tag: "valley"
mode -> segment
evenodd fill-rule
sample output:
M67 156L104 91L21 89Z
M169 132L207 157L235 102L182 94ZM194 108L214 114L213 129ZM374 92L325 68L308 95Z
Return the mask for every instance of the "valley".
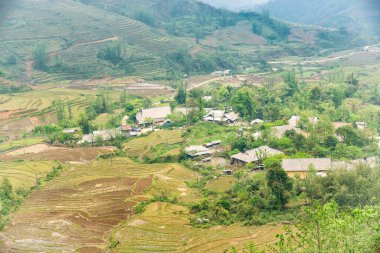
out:
M109 253L114 252L261 252L311 252L379 252L380 194L380 46L373 30L362 29L362 19L344 28L336 27L346 18L359 17L354 8L346 9L347 0L315 6L314 0L309 3L271 1L255 7L260 12L251 12L248 5L228 3L229 8L238 12L217 8L204 3L219 4L213 1L173 0L15 0L8 4L0 1L0 253L47 252ZM361 15L374 22L376 15L367 16L372 4ZM278 10L290 8L288 17ZM325 23L315 23L326 13ZM305 16L294 17L302 8Z

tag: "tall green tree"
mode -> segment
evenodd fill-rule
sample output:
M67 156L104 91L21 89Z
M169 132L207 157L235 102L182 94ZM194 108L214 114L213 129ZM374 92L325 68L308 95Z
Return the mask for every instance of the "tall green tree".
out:
M33 63L34 67L39 70L44 71L47 69L47 62L48 60L47 49L46 45L42 44L40 44L36 46L32 53Z
M177 91L177 93L175 97L175 101L179 104L185 104L186 102L187 96L186 87L185 89L184 85L180 85Z
M255 114L255 104L253 98L252 92L247 88L241 88L234 93L231 99L231 103L235 111L236 110L240 115L241 116L246 118L249 120L253 119L253 118Z
M274 197L272 204L274 208L279 209L284 209L289 200L290 196L290 192L292 189L292 183L286 172L282 169L281 165L281 161L282 157L280 156L272 156L274 157L267 158L264 163L264 166L266 170L266 177L267 183Z
M295 71L290 71L286 72L283 78L284 80L284 82L287 86L287 96L293 96L298 90L298 80L297 80Z

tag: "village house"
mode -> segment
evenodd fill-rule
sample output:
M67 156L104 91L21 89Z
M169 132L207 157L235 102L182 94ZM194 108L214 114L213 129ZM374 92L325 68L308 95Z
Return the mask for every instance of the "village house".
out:
M347 161L333 161L332 164L333 169L346 169L351 170L357 167L362 166L367 166L371 168L375 168L378 162L378 158L374 157L367 157L365 158Z
M247 165L245 164L252 163L256 163L257 165L261 165L262 161L266 158L272 156L281 154L285 154L284 153L278 150L270 148L271 147L266 146L262 146L255 149L249 150L242 153L234 154L236 155L231 156L231 164L238 166L242 166L243 167Z
M178 107L174 109L174 113L181 113L185 115L187 115L196 108L188 107Z
M100 139L103 141L109 141L115 139L118 135L122 135L121 128L117 128L115 129L111 129L95 131L93 133L84 135L80 141L78 143L79 145L89 143L87 144L92 144L96 142L99 138Z
M215 140L217 141L213 141L205 144L204 146L207 148L215 148L220 146L221 142L220 140Z
M148 124L152 123L155 124L161 124L166 120L167 120L169 115L171 114L171 110L169 106L164 106L166 107L156 107L147 109L143 109L139 112L136 115L136 119L138 124L142 126ZM152 122L148 121L152 120Z
M233 123L237 121L238 117L238 115L233 112L228 112L228 113L224 110L211 110L209 113L204 116L204 121L207 122L227 123Z
M184 150L188 156L192 158L196 158L202 156L210 156L212 155L212 151L207 148L203 146L199 146L193 145L195 146L190 146L184 149Z
M131 132L133 132L133 127L131 125L125 124L127 125L121 125L120 129L123 136L124 137L131 137Z
M333 168L332 161L330 158L301 158L297 159L283 159L282 162L282 167L285 171L289 177L294 177L298 176L302 179L306 178L308 172L310 168L314 168L317 172L317 175L324 176L325 176L327 171L331 170Z
M231 72L231 71L227 69L228 70L216 71L212 72L211 75L214 76L225 76L230 74Z

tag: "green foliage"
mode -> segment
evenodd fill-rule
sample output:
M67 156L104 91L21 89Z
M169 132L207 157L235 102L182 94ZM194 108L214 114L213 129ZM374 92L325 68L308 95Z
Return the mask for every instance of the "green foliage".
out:
M42 71L46 71L48 66L47 67L48 60L47 49L46 45L40 44L36 46L36 47L33 51L32 56L33 60L33 64L35 68Z
M180 104L185 104L186 102L187 95L186 88L184 85L180 85L177 91L177 93L174 98L177 103Z
M281 167L281 161L275 159L280 157L276 157L264 162L264 166L266 170L266 175L267 183L273 194L275 198L271 200L274 208L279 209L284 209L289 200L289 195L292 188L292 183L286 173Z
M231 99L231 103L234 109L235 110L243 117L244 117L249 120L253 119L255 115L255 109L256 106L253 99L253 95L251 91L246 88L242 88L237 90L234 94Z
M139 10L135 15L135 19L149 26L155 27L155 19L153 14L143 10Z
M272 250L275 252L290 252L294 253L301 252L316 252L320 253L327 252L335 252L339 253L352 252L376 252L376 240L379 235L380 212L378 207L367 207L363 209L356 209L341 211L336 203L332 202L324 205L314 205L310 208L304 208L301 222L294 227L289 227L284 235L279 236L279 241Z
M62 131L62 128L60 126L52 124L47 124L45 125L37 126L33 129L33 133L36 134L40 134L47 135Z
M54 167L52 171L47 174L45 178L45 181L50 181L59 176L61 173L63 169L63 167L60 163L58 166Z
M108 61L114 64L117 64L122 61L123 53L123 48L121 42L111 42L113 43L109 43L106 47L101 49L98 53L97 56L99 59Z

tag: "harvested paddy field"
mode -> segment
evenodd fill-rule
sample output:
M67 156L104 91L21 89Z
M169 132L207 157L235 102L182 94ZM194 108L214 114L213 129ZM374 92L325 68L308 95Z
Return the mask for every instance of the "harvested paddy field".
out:
M179 129L177 130L165 130L154 132L145 137L134 139L127 143L124 148L128 155L132 157L142 157L151 150L158 145L163 144L172 145L184 141L183 135L184 131Z
M42 178L46 176L53 168L58 165L56 162L44 161L29 162L19 161L12 162L0 162L0 182L4 177L8 178L12 185L16 189L23 188L28 189L34 186L36 183L37 178Z
M231 250L233 246L239 251L243 250L245 246L253 242L262 249L276 240L276 235L282 232L282 225L248 226L243 226L240 224L236 224L229 226L218 226L207 229L195 228L190 225L188 217L189 210L185 207L168 203L156 202L147 206L142 214L136 216L131 220L123 223L114 229L112 239L120 243L111 252L125 253L128 252L196 252L225 252L225 250Z
M93 147L71 148L56 147L45 144L38 144L19 149L0 155L0 160L8 161L17 160L25 160L30 161L34 160L45 161L57 161L65 163L85 163L91 161L104 154L109 154L114 151L114 147Z
M194 179L196 174L176 164L139 164L127 159L119 158L111 160L100 160L84 165L74 165L64 170L60 176L42 186L41 190L35 191L14 215L4 232L0 236L3 243L0 252L103 252L109 243L109 236L112 229L121 222L127 220L133 212L133 206L142 201L151 197L149 189L152 184L155 190L175 189L172 193L181 196L181 192L191 192L183 182L187 179Z

